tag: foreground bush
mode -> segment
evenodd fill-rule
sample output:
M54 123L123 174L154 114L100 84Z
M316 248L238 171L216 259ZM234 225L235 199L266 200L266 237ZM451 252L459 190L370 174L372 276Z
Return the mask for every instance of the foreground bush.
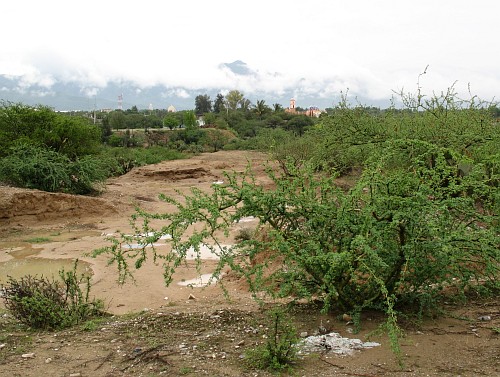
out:
M57 329L74 325L93 317L103 314L103 303L98 300L90 300L90 276L76 276L76 262L73 270L68 272L63 270L59 272L60 281L51 280L44 277L28 276L17 279L10 277L8 283L2 289L5 306L16 319L30 327L40 329Z
M476 165L449 150L425 142L409 140L385 143L379 155L373 158L356 186L347 193L337 186L334 177L315 173L306 167L298 169L291 164L284 174L269 173L275 187L266 190L247 175L228 174L225 179L226 185L213 186L213 192L205 193L195 189L181 201L166 197L162 198L177 207L177 211L155 214L140 211L133 217L137 221L137 232L150 235L142 240L141 250L121 249L127 239L114 239L112 245L96 252L109 254L123 274L130 273L128 262L134 259L138 268L148 256L147 246L156 242L165 234L173 236L167 240L178 253L163 254L152 247L153 258L164 259L166 283L190 249L199 250L200 244L215 245L221 242L216 234L224 234L233 223L246 216L254 216L261 221L258 233L267 235L258 239L243 240L236 246L222 250L213 247L213 251L220 256L218 272L228 265L247 279L253 291L265 291L276 297L322 298L325 309L338 308L347 311L360 311L367 308L388 308L397 303L410 302L418 304L433 303L447 290L464 296L467 291L480 285L493 290L498 289L500 250L497 213L491 210L498 207L498 188L489 184L483 165ZM151 228L151 219L162 219L165 225L160 229ZM464 177L457 168L468 163L471 172ZM191 224L200 224L193 234Z

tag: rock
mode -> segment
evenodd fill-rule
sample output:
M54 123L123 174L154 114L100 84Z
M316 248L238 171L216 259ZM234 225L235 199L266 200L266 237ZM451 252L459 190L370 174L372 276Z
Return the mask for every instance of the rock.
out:
M349 322L352 321L352 316L346 313L345 312L342 316L342 318L345 322Z
M26 359L31 358L35 358L35 353L25 353L24 355L23 353L21 357Z
M48 357L50 358L48 358L45 360L45 364L48 364L52 362L52 358Z
M483 321L491 321L491 316L487 315L482 316L478 317L478 320Z
M0 344L0 349L2 349L7 345L4 343L2 344Z
M192 294L190 294L188 298L189 300L193 300L197 298Z
M81 373L79 372L75 373L72 373L68 376L71 377L81 377Z

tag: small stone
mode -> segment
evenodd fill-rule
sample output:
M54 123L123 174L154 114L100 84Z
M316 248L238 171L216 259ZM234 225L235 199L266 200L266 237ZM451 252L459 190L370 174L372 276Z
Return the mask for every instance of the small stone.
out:
M236 344L239 346L241 346L245 344L245 340L242 340Z
M25 353L27 354L22 354L22 356L21 357L26 359L31 358L35 358L35 353Z
M52 358L48 357L50 358L48 358L45 360L45 364L48 364L52 362Z
M478 320L483 321L491 321L491 316L487 315L482 316L478 317Z
M197 298L192 294L190 294L188 298L189 300L193 300Z
M4 343L2 344L0 344L0 349L2 349L7 345Z
M300 337L302 338L306 338L308 335L309 334L305 331L304 331L300 333Z
M79 372L75 373L72 373L68 376L71 377L81 377L81 373Z
M349 322L352 321L352 316L346 313L344 313L342 317L342 318L345 322Z

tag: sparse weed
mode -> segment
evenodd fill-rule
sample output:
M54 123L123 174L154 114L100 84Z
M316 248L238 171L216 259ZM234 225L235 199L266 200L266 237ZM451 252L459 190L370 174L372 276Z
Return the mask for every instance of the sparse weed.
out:
M287 314L281 308L274 308L268 314L268 322L267 339L266 343L259 346L246 352L246 356L247 362L250 367L277 372L290 371L297 356L297 345L299 341L296 329Z

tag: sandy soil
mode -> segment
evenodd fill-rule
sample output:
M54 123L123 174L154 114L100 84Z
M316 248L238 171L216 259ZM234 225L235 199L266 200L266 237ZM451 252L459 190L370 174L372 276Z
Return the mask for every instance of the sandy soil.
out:
M129 219L136 206L152 211L169 211L170 206L158 199L159 193L177 197L176 190L187 192L193 186L207 191L213 183L224 179L223 171L242 171L251 163L255 174L261 184L270 185L264 171L266 156L255 152L223 151L135 169L126 175L108 180L104 194L95 198L0 187L0 262L31 258L62 259L79 259L88 263L93 272L93 294L107 302L109 312L115 316L98 323L97 328L80 328L51 333L27 333L6 315L0 321L0 376L39 376L42 372L50 376L155 376L159 375L262 376L268 373L246 369L241 358L244 349L262 341L265 322L262 312L238 282L226 282L231 300L226 299L218 286L191 288L179 284L199 276L192 262L179 269L170 287L164 286L160 266L148 263L135 273L136 282L118 286L116 268L107 266L105 257L91 258L84 253L109 244L105 235L131 231ZM399 369L386 336L374 337L382 346L343 357L326 354L305 357L296 368L298 376L500 376L500 313L498 300L476 302L466 307L447 305L448 315L421 323L408 322L403 325L406 332L402 345L405 368ZM321 324L326 324L341 335L363 339L380 325L380 317L377 313L367 314L360 334L352 335L352 326L340 319L342 313L320 314L308 305L296 309L295 321L300 332L315 333ZM207 259L203 264L201 273L211 273L215 262ZM254 223L235 225L234 233ZM22 358L25 353L34 353L34 358Z

